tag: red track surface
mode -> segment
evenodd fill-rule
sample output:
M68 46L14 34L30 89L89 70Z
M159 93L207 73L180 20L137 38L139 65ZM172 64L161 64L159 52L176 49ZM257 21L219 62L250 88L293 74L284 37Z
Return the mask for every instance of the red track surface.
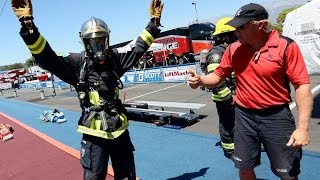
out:
M9 118L0 113L0 123L10 124L14 129L14 139L9 140L4 142L0 140L0 179L6 180L10 179L19 180L79 180L83 179L83 171L78 158L68 152L61 150L62 148L58 148L54 145L43 139L45 137L41 137L28 130L31 127L22 127L20 123L18 124ZM108 176L107 180L113 180L113 176Z

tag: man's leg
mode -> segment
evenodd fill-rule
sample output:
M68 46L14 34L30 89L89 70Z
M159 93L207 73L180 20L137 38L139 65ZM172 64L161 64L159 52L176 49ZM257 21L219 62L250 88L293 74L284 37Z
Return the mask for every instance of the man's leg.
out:
M289 140L292 133L295 129L295 122L290 110L289 107L283 107L276 111L272 111L265 115L260 116L261 120L260 129L261 127L261 138L270 161L271 165L271 169L275 175L283 179L297 179L300 172L300 161L302 157L302 148L293 148L286 145Z
M115 177L114 175L115 180L135 180L136 178L135 166L134 157L133 150L134 152L134 147L131 141L128 130L125 132L120 136L112 142L111 152L110 154L113 168Z
M248 180L255 179L256 177L254 172L254 168L258 165L260 165L260 159L261 155L260 148L260 142L257 129L256 128L258 124L256 121L254 116L251 111L245 109L237 106L235 108L235 130L234 134L235 146L235 155L234 157L235 167L239 169L239 173L240 179L244 180Z
M84 180L105 180L105 179L107 175L107 169L109 154L103 147L104 142L102 141L108 141L108 140L88 135L83 135L83 138L81 142L81 157L80 161L84 170Z
M256 180L256 176L253 168L251 169L241 169L239 170L239 174L240 180Z

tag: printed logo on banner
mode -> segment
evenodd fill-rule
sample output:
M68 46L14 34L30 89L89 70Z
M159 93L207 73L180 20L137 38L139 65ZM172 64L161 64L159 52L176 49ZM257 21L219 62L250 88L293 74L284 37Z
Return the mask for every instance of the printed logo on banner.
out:
M163 71L164 81L186 81L188 79L189 73L189 69L193 69L196 67L193 65L187 65L189 66L184 66L176 67L174 70L173 68L163 69Z
M135 72L128 72L124 74L124 83L131 83L135 82Z
M133 83L137 82L141 83L146 82L163 82L161 81L169 82L186 81L189 76L188 70L191 69L195 69L195 65L193 64L190 64L186 65L180 65L168 67L160 67L162 68L144 70L130 71L127 72L123 75L124 83Z
M52 84L52 82L51 81L47 81L45 87L53 87Z
M158 70L149 70L141 71L137 72L136 77L136 82L157 82L162 81L162 76L160 70L161 69L156 69Z

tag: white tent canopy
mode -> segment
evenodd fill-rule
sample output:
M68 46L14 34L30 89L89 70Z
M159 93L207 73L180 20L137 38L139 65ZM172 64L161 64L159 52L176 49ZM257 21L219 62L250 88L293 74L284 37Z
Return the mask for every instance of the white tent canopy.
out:
M283 31L283 35L289 37L295 41L299 46L304 58L307 68L309 74L320 74L320 0L312 0L312 1L287 14L284 24Z

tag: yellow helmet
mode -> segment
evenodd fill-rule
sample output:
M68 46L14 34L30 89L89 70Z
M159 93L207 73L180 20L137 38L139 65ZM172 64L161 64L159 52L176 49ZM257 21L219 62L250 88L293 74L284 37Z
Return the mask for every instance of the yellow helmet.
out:
M227 18L223 18L219 20L218 21L216 24L216 29L214 33L212 34L214 35L218 35L222 33L233 31L237 30L233 27L225 24L231 20L233 19L229 17L225 17Z

